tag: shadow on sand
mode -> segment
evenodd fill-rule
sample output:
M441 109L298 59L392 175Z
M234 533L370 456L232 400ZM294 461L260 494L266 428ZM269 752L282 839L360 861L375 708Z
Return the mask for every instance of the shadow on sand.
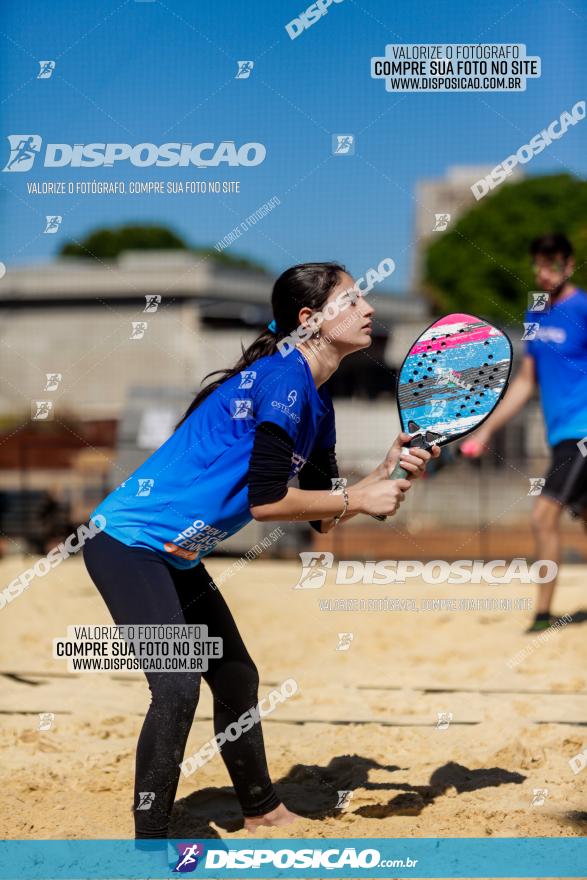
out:
M382 819L391 816L419 815L425 808L453 787L458 794L508 784L522 784L526 776L500 768L470 769L452 761L433 771L428 785L412 785L406 782L368 782L369 771L374 769L392 772L408 769L393 765L386 765L358 755L334 757L327 766L297 764L276 783L277 792L288 808L306 818L318 821L330 817L340 816L339 793L359 789L399 792L385 804L364 805L352 810L352 799L346 810L365 818ZM174 809L170 832L170 837L209 838L219 839L220 835L212 826L211 822L228 832L239 830L243 825L241 812L232 787L202 789L177 802Z

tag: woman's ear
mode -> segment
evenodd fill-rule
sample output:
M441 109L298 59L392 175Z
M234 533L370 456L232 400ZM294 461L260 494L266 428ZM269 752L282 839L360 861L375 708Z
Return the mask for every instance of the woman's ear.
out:
M313 313L312 309L308 307L302 307L298 314L298 326L302 327L306 326L308 320Z

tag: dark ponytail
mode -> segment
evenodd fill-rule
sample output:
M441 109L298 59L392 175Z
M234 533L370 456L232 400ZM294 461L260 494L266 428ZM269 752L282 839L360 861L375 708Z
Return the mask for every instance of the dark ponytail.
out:
M241 357L232 368L213 371L205 376L203 381L215 375L220 374L218 378L199 391L179 422L175 427L175 431L206 398L224 382L240 372L249 368L257 359L276 353L278 341L297 329L300 309L306 306L314 311L322 309L334 287L339 283L341 274L347 272L343 265L332 262L301 264L291 267L281 274L274 284L271 301L276 329L275 333L266 328L246 350L241 344Z

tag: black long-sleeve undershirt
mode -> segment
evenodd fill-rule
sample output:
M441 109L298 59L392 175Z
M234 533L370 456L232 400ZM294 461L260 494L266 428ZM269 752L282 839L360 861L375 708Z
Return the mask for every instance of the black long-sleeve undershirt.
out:
M286 496L294 448L293 440L284 429L272 422L263 422L257 426L248 470L248 491L249 503L251 507L277 502ZM299 486L303 490L330 490L332 486L332 479L339 476L334 447L327 449L314 449L298 473ZM320 520L310 521L310 525L317 531L321 531Z

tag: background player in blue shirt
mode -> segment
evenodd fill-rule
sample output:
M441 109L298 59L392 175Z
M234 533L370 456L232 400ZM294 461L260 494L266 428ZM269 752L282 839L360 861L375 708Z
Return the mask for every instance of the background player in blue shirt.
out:
M525 354L520 368L500 405L475 435L461 447L464 454L478 456L488 444L493 433L518 413L539 388L549 445L552 449L552 460L540 495L536 497L532 517L537 557L560 562L560 517L564 507L587 523L587 293L573 285L571 278L575 267L571 242L562 234L548 234L535 239L529 247L538 288L547 293L550 302L545 311L528 311L524 319ZM550 611L557 577L540 585L535 618L528 633L548 628L552 621Z
M134 817L136 838L166 838L181 767L185 771L184 750L198 700L201 676L213 691L215 733L223 733L258 704L259 675L224 600L201 561L218 543L251 520L306 521L322 533L358 513L394 515L412 483L388 478L399 459L413 478L421 475L431 455L423 450L401 451L409 435L400 434L379 466L362 481L333 493L333 481L339 477L335 454L335 426L333 405L324 384L347 355L370 346L373 309L342 266L331 263L313 263L291 267L277 279L271 296L274 320L243 354L233 369L225 370L198 394L170 438L92 512L91 518L105 527L83 547L86 566L117 625L196 624L208 626L208 636L223 639L223 657L210 659L207 672L146 672L152 699L139 738L136 763ZM282 825L298 818L281 803L270 779L259 721L236 736L227 737L221 751L249 830L261 824ZM142 791L153 793L149 809L139 809ZM300 488L287 484L297 474Z

